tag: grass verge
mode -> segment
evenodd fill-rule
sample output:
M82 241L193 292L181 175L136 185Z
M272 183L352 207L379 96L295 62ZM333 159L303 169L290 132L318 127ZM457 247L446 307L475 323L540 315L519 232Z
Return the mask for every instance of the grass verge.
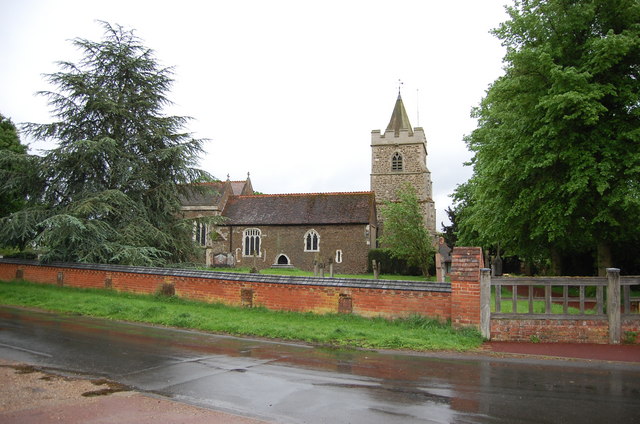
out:
M404 349L420 351L435 350L448 350L463 351L477 348L482 342L482 336L475 330L469 329L455 330L447 324L417 316L394 320L379 318L369 319L351 315L319 315L308 313L273 311L262 308L243 308L185 300L180 298L130 294L108 290L71 288L20 282L0 282L0 304L36 308L64 313L193 329L226 334L252 336L307 342L315 344L378 349Z

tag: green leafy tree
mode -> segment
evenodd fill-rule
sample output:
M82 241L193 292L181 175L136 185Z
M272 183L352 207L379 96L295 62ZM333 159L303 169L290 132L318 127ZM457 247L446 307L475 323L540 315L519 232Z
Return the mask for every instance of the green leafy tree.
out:
M637 237L640 211L640 4L637 0L523 0L507 8L510 19L493 31L506 47L505 74L491 85L480 105L472 114L480 120L478 127L466 140L473 154L473 177L457 190L457 197L464 200L464 210L459 220L459 241L463 243L480 242L485 246L499 244L512 253L527 257L546 256L556 262L566 252L596 250L599 273L612 264L611 248L614 243L625 243Z
M444 223L441 223L442 229L442 236L446 244L451 248L455 247L457 243L458 223L457 212L455 208L449 207L445 211L450 221L450 225L444 225Z
M17 129L11 120L0 113L0 150L5 151L11 151L15 153L22 154L27 152L27 147L21 144Z
M383 234L380 240L382 247L388 250L392 257L405 260L408 265L419 267L424 276L429 276L429 267L433 264L435 252L433 236L429 234L424 222L424 218L415 188L409 184L405 184L397 193L398 202L386 202L381 211L383 219Z
M27 148L25 145L21 144L17 129L11 120L0 114L0 217L6 216L24 207L25 199L25 195L20 187L10 182L14 181L14 177L25 172L25 163Z
M166 96L173 81L171 68L160 67L151 50L143 46L133 32L102 22L105 32L104 39L98 42L77 38L72 42L83 54L79 63L59 62L61 71L47 75L49 81L58 90L39 93L48 98L56 121L49 124L25 124L25 130L37 140L55 140L58 146L41 157L33 158L37 172L37 184L29 186L31 203L29 207L2 219L0 223L0 236L18 243L31 243L39 249L44 261L54 260L145 265L158 265L188 259L193 252L191 237L192 224L179 219L181 194L192 181L206 176L194 167L203 143L182 130L188 118L164 115L163 108L171 103Z

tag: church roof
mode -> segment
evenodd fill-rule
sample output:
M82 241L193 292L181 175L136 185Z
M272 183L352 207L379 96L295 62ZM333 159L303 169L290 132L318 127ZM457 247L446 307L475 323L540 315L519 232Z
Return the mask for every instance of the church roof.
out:
M246 181L231 181L231 185L233 192L234 195L241 195L246 185Z
M225 186L225 182L219 181L214 182L198 183L185 187L184 193L181 197L181 202L182 206L210 206L217 205L224 191Z
M409 119L402 100L400 93L398 93L398 97L396 101L394 109L389 123L385 131L394 131L394 134L398 137L400 130L408 130L410 135L413 135L413 130L409 121Z
M316 193L265 195L235 196L229 199L222 215L226 217L230 225L310 225L333 224L368 224L372 218L372 213L374 205L374 194L370 192L357 192L353 193Z

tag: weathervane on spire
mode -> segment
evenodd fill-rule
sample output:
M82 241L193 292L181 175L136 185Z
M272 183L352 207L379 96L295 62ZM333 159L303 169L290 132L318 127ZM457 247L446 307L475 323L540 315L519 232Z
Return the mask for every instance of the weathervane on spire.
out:
M400 78L399 80L398 78L398 95L400 98L401 90L403 83Z

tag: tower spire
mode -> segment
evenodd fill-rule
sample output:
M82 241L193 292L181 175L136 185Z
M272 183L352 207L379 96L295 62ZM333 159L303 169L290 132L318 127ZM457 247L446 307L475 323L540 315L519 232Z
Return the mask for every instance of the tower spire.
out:
M391 118L387 127L385 131L394 131L394 135L398 136L401 130L408 130L409 135L413 135L413 130L409 121L409 119L402 100L400 91L402 83L399 79L398 95Z

